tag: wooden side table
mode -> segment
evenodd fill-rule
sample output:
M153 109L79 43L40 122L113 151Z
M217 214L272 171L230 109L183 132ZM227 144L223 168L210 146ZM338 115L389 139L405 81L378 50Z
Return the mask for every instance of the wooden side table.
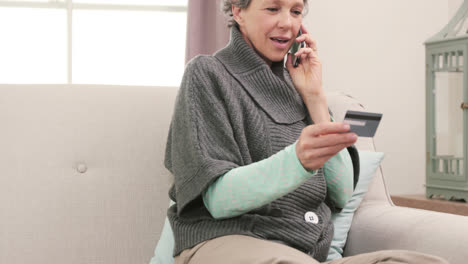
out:
M429 199L425 197L422 193L421 195L392 195L391 198L395 205L406 207L422 209L441 212L455 214L459 215L468 216L468 203L464 202L452 201L433 199Z

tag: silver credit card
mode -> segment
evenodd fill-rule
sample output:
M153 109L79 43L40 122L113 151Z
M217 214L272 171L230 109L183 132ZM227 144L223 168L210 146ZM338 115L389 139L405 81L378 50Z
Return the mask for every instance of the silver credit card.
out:
M345 123L350 124L350 131L355 133L361 137L373 137L375 134L382 117L382 114L378 113L362 112L358 111L354 111L348 110L343 121Z

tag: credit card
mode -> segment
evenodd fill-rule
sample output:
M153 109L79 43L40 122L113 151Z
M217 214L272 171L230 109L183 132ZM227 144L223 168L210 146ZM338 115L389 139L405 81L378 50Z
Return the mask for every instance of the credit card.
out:
M350 124L350 131L355 133L361 137L373 137L375 134L382 117L382 114L378 113L365 112L355 111L348 110L343 121L345 123Z

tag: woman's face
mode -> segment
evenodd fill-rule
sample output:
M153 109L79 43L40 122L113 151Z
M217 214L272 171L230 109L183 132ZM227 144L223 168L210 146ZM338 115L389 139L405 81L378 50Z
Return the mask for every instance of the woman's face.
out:
M302 15L304 8L303 0L251 0L250 6L246 9L240 9L233 6L233 14L234 18L239 25L244 38L250 46L256 50L270 66L272 62L281 61L293 43L302 23Z

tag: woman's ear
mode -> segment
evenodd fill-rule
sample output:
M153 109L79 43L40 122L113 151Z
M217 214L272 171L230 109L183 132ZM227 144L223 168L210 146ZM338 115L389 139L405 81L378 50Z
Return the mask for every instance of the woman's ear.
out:
M237 23L239 26L243 24L243 13L241 8L237 7L234 5L232 5L232 10L233 18Z

